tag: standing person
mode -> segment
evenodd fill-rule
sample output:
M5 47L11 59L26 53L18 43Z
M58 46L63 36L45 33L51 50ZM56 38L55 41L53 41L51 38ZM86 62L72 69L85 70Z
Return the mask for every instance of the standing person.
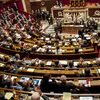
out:
M49 74L45 74L47 75L44 75L42 80L40 86L42 92L51 92L55 90L55 88L56 82L50 79L50 75Z
M53 19L51 13L50 15L47 20L48 20L49 25L52 25L53 23Z
M54 30L57 35L58 33L58 27L57 22L58 21L54 20L54 25L53 23L54 27Z

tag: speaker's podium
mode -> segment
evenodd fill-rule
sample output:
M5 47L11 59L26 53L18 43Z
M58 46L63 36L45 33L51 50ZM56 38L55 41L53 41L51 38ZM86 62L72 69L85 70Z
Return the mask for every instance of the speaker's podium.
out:
M64 22L62 26L62 32L65 33L69 33L76 34L77 33L79 29L83 27L83 25L75 25L75 23L80 23L80 21L84 20L85 21L87 17L88 11L88 9L87 8L83 8L82 6L82 8L76 7L72 7L68 9L65 9L63 10Z

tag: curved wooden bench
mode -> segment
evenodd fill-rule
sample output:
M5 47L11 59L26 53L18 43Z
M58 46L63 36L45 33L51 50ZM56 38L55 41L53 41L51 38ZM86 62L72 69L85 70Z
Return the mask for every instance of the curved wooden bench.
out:
M70 60L75 59L79 59L81 57L85 59L94 58L98 57L98 52L90 52L88 53L84 53L70 54L50 54L36 53L32 53L30 54L30 58L34 58L45 59L66 59ZM6 48L0 47L0 52L2 52L6 54L15 55L17 53L19 53L20 54L22 58L26 56L24 55L27 54L27 53L15 50L11 50Z

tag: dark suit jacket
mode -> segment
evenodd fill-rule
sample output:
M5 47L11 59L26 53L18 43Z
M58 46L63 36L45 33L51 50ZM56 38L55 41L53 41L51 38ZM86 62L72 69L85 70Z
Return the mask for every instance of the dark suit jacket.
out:
M56 86L56 82L50 82L46 81L48 82L42 81L40 87L43 93L44 92L55 92Z
M69 92L74 92L74 90L76 87L73 83L69 82L70 83L64 83L66 84L60 83L58 83L56 87L56 91L54 92L58 93Z

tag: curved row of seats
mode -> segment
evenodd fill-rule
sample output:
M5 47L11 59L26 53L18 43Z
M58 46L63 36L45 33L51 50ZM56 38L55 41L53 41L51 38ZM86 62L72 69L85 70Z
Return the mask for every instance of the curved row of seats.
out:
M74 41L73 44L71 41L69 42L71 45L65 46L65 43L63 44L62 42L59 47L59 48L55 45L58 48L53 48L56 49L57 53L53 53L45 52L45 53L38 51L40 52L34 52L34 46L37 44L39 46L37 49L40 47L45 46L47 42L44 41L46 41L45 39L41 40L40 36L42 36L45 38L49 36L43 36L45 35L40 33L42 33L40 27L39 29L39 25L36 25L32 24L33 20L32 22L30 15L28 19L23 15L18 12L17 13L18 16L16 16L15 17L13 21L12 19L12 23L11 23L6 20L6 22L4 22L2 21L6 18L11 20L11 18L7 18L6 15L7 13L9 16L9 12L4 11L4 12L2 15L4 14L4 19L3 18L1 18L2 20L1 26L3 25L3 29L2 26L0 29L2 30L0 38L1 45L0 48L0 52L4 52L3 53L12 55L11 58L13 58L11 62L6 62L8 59L8 58L4 60L4 59L2 60L1 58L0 69L1 70L0 74L4 74L5 76L5 80L8 76L12 76L14 75L16 78L17 74L13 74L6 73L4 72L17 73L21 75L18 75L18 81L20 78L24 79L20 76L22 76L27 79L29 77L33 78L32 76L36 77L36 80L41 78L41 75L48 74L52 75L52 77L64 75L72 77L74 76L74 78L69 78L66 80L72 80L72 82L76 85L77 85L81 82L85 82L86 84L87 85L92 88L91 90L95 88L95 85L97 90L98 85L99 86L100 86L99 81L100 80L99 73L99 67L98 65L94 66L95 64L92 66L94 67L89 68L88 73L89 71L88 75L85 75L85 68L88 69L86 65L84 68L80 68L68 69L70 68L65 69L65 68L58 69L51 67L47 68L43 67L46 65L39 67L41 66L30 66L29 62L26 64L21 66L20 60L18 63L17 61L21 59L17 58L19 59L16 59L15 54L20 54L21 58L22 59L26 57L27 62L28 61L32 58L37 58L44 59L46 60L46 62L50 60L53 59L55 60L56 58L56 61L54 61L55 65L55 67L58 67L58 63L57 60L62 59L71 59L69 60L75 59L79 59L81 56L84 60L84 58L97 58L98 56L98 51L95 51L95 49L94 44L92 47L88 47L88 48L83 46L84 48L84 50L83 51L80 47L77 49L81 49L81 52L77 52L74 50L74 52L72 54L64 52L67 54L60 53L58 52L60 48L64 48L65 50L71 48L71 49L75 49L75 44L72 48L69 46L73 45ZM53 39L58 39L56 42L59 40L58 37ZM13 24L11 24L14 23L15 27L12 27ZM20 22L17 22L18 19L20 19ZM5 23L9 24L6 27ZM13 29L9 30L11 26L11 28ZM36 38L34 38L34 33ZM51 44L55 42L54 40ZM31 29L32 28L31 32L29 29ZM91 63L94 63L94 62L91 61ZM51 78L51 79L55 79L56 80L55 78ZM17 12L14 12L15 15L16 15L15 13ZM27 25L24 27L22 26ZM82 52L85 51L86 53ZM59 81L59 77L58 80L56 81ZM20 63L19 64L19 65L16 64ZM29 25L30 27L27 26ZM75 41L77 42L76 39ZM64 44L64 47L61 46L63 46ZM31 53L29 52L32 51ZM48 60L45 59L50 59ZM93 77L96 76L98 77ZM17 27L17 31L16 29ZM58 36L57 34L56 36ZM6 61L4 62L2 61ZM35 76L39 76L37 77ZM82 77L83 75L83 79ZM88 80L88 84L87 82ZM4 90L6 90L5 88ZM95 91L96 93L96 89ZM25 93L24 91L23 93ZM27 91L26 93L28 93ZM32 26L34 27L31 27ZM35 34L36 33L38 34ZM96 38L97 40L97 37ZM2 57L2 54L1 55ZM33 87L32 88L33 90Z
M27 74L31 75L31 74L40 76L46 74L51 74L53 76L59 76L65 74L67 76L71 76L69 77L76 76L74 77L79 76L86 76L85 74L85 70L89 69L90 71L86 73L88 73L87 78L89 74L89 76L98 76L99 74L99 57L97 60L93 59L90 59L90 62L89 59L85 61L80 62L80 65L80 66L78 69L77 67L74 67L70 68L70 65L71 67L72 65L73 67L72 62L69 61L69 65L69 67L67 67L65 68L61 66L59 68L55 68L59 66L57 65L55 65L55 67L49 64L51 64L51 61L47 60L31 59L27 58L29 59L24 59L20 60L19 57L16 61L17 56L12 56L8 57L10 56L4 54L0 54L0 61L1 59L0 67L2 71L11 72L19 73L24 74L28 75ZM57 61L52 61L58 64L59 63L63 65L64 64L66 66L68 66L67 64L67 60L58 60L60 61L55 60ZM43 61L48 64L50 65L44 65L43 67L43 63L42 63ZM76 62L74 62L74 66L79 63L78 61ZM82 67L82 64L84 65L83 67L84 68L80 68L81 67ZM33 65L31 65L31 62L33 62ZM83 60L82 58L79 60ZM16 63L15 64L15 65L12 64ZM16 67L13 66L17 65L16 66ZM48 67L49 66L51 67Z
M90 45L93 41L91 43L91 39L96 40L97 38L97 36L93 36L93 34L91 33L86 33L82 38L79 34L78 37L73 37L71 36L67 38L63 37L62 39L58 39L61 37L57 34L53 37L54 36L46 36L43 34L42 33L42 38L39 38L34 41L30 43L29 41L31 40L31 41L35 39L32 36L36 31L38 35L41 35L41 30L39 26L39 25L34 23L32 18L30 15L28 19L22 14L17 11L18 12L15 12L10 9L6 10L3 13L2 11L1 18L1 41L1 45L0 49L6 53L7 53L7 50L10 53L16 53L14 52L22 53L23 55L26 53L32 52L30 55L30 57L36 57L36 56L41 58L45 58L46 60L46 56L47 57L52 59L55 55L55 59L59 59L60 56L62 60L63 59L68 58L70 59L79 58L79 56L85 57L83 56L86 54L87 58L91 55L91 57L97 56L97 53L99 52L95 52L95 48L93 47L84 47ZM14 18L12 19L8 16L12 15L12 13L14 14ZM10 23L8 20L8 19L12 20ZM26 40L27 38L28 42L23 40ZM4 30L2 27L3 24ZM20 21L20 22L18 21L19 19ZM3 20L5 19L6 21ZM11 26L14 25L13 27ZM56 42L59 41L58 43ZM89 53L85 53L86 52L87 52ZM68 54L71 53L73 54ZM71 57L73 56L74 58Z

